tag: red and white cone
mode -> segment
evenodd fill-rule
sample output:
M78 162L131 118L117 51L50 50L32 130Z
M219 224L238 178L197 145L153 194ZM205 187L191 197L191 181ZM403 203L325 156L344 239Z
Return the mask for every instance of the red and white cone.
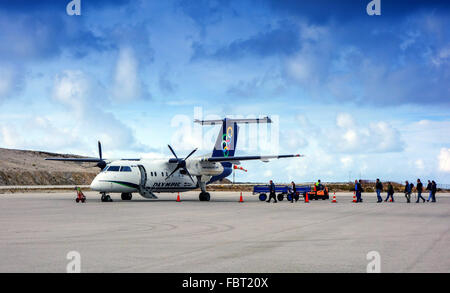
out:
M335 191L333 195L332 203L337 203L336 196L335 195Z

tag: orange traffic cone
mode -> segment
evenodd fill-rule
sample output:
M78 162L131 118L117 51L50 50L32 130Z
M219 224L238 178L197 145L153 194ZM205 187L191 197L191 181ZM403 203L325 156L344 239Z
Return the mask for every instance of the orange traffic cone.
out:
M305 203L309 203L308 193L306 193L305 196Z
M335 193L335 191L333 195L332 203L337 203Z
M242 203L244 202L242 194L242 191L240 194L240 198L239 202Z
M177 200L175 201L180 202L181 202L180 195L178 191Z
M354 192L353 199L353 203L356 203L356 201L357 203L355 194Z

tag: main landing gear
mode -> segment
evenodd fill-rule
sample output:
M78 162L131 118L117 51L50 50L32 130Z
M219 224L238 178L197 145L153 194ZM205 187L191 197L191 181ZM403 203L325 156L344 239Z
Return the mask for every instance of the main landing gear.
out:
M208 192L204 192L202 191L199 195L199 200L202 201L210 201L210 194Z
M121 195L121 199L124 200L131 200L132 198L132 193L122 193Z
M102 194L101 199L102 202L111 202L113 201L110 196L105 193L100 193Z

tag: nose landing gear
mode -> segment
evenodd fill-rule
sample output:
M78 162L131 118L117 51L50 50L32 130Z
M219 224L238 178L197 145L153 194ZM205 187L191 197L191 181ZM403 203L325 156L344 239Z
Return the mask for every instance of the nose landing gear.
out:
M202 201L210 201L210 194L207 192L201 192L199 195L199 200Z
M101 199L102 202L111 202L113 201L110 196L105 193L100 193L102 194Z

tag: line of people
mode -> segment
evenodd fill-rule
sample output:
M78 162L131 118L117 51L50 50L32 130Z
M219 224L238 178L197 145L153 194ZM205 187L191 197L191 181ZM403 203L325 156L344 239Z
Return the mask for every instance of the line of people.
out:
M411 203L411 195L415 189L417 193L417 198L416 203L419 203L421 199L423 202L436 202L437 183L433 180L432 181L428 180L426 190L430 192L427 200L422 196L423 190L423 184L420 179L417 179L417 183L415 187L413 183L405 182L404 192L407 203ZM383 202L381 195L383 191L383 185L380 179L376 179L375 188L377 196L377 202L379 203ZM362 198L361 195L363 191L362 187L361 180L355 180L355 194L358 202L362 202ZM387 193L387 198L383 201L387 202L389 200L394 201L394 188L391 182L388 182Z
M411 195L414 190L414 187L417 194L417 198L416 203L419 203L421 199L423 203L424 202L436 202L437 183L433 180L428 180L428 183L426 189L429 193L427 201L422 195L423 191L423 185L420 179L417 179L417 183L415 187L413 183L409 183L408 181L405 181L405 185L404 192L407 203L411 203ZM355 180L355 188L356 202L363 202L362 195L363 189L361 180ZM375 187L377 198L377 203L383 202L381 194L384 188L382 182L377 177ZM275 185L271 179L269 185L269 197L267 202L270 202L272 198L276 204L277 201L275 191ZM390 200L394 203L394 188L391 182L388 182L387 192L387 196L384 202ZM319 179L315 186L315 190L319 190L323 189L323 185L321 183ZM293 194L296 194L296 186L294 182L291 182ZM291 202L294 202L294 197L292 197Z

